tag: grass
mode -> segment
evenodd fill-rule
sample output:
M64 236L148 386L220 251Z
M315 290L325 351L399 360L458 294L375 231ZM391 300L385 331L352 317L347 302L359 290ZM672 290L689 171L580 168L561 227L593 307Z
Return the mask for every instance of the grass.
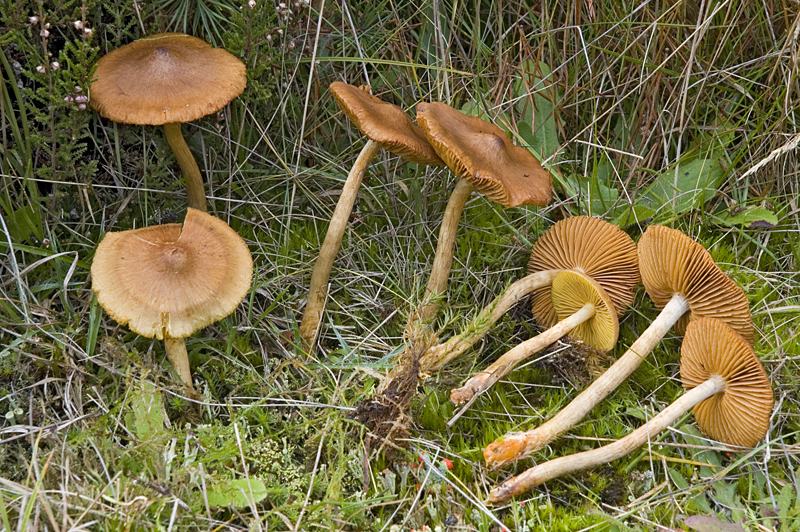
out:
M2 172L0 253L0 516L5 530L407 530L427 526L444 530L653 530L656 525L686 530L695 514L740 522L745 530L793 530L800 510L797 481L800 279L796 96L797 8L778 1L660 2L329 2L241 5L218 1L193 10L189 2L120 0L50 3L11 0L0 5ZM531 465L530 459L494 474L484 469L481 450L498 436L550 417L590 378L581 353L561 342L541 360L518 369L478 400L451 430L449 390L537 329L524 306L508 314L483 343L427 380L411 410L415 423L403 450L366 449L367 434L347 413L372 393L403 344L402 330L423 292L445 203L456 179L446 170L413 165L383 152L372 165L336 262L319 347L310 360L298 355L288 331L296 332L314 260L346 173L365 140L336 109L326 87L332 80L371 84L376 95L411 110L417 101L439 100L489 118L542 156L553 173L557 199L547 208L501 209L475 193L464 212L440 328L445 339L524 272L529 245L558 218L587 213L622 224L635 239L649 223L669 224L695 237L747 292L757 329L755 346L774 384L776 403L768 439L752 452L733 451L702 438L690 415L647 447L606 467L555 480L503 508L488 509L481 503L494 483ZM103 232L179 220L186 205L180 173L158 129L113 124L63 98L87 92L92 59L141 35L184 28L224 45L247 63L250 75L247 92L222 111L183 129L209 183L210 211L230 223L248 242L257 267L252 291L236 313L187 340L202 403L182 396L160 345L116 325L93 300L88 267ZM681 394L677 367L680 336L670 333L633 377L572 431L532 457L538 462L593 447L627 433ZM657 312L643 290L622 322L616 357L644 330ZM27 19L35 14L51 24L47 39ZM94 32L88 37L73 26L79 18Z

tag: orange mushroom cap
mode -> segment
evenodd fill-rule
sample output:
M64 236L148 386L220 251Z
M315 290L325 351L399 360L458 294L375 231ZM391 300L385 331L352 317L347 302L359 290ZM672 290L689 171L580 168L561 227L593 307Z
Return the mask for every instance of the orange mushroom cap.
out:
M580 271L595 280L609 296L618 315L622 315L623 311L634 301L634 290L640 279L636 245L630 237L618 227L596 218L577 216L559 221L546 231L533 245L528 266L529 275L540 271L562 269ZM533 315L543 327L552 327L559 319L553 308L549 287L533 291L532 298Z
M90 91L90 104L103 116L117 122L144 125L158 125L195 120L219 110L242 92L246 85L246 70L244 64L224 49L215 48L200 39L181 33L163 33L144 38L112 51L100 59Z
M694 406L693 414L702 430L713 439L726 443L746 447L753 447L765 436L769 426L769 420L774 401L769 379L760 361L747 341L724 322L714 318L702 317L688 324L681 349L680 372L684 388L690 390L715 375L722 377L725 382L724 390Z
M222 220L198 210L189 208L184 224L168 224L118 232L108 232L98 246L91 268L92 286L99 302L112 318L142 336L162 339L187 337L197 330L215 322L233 312L249 290L253 269L252 257L244 240Z
M395 153L412 162L430 165L442 165L443 163L425 137L421 129L397 106L383 101L367 92L347 83L337 81L330 84L330 89L339 107L362 133L389 151Z
M528 150L514 145L505 132L498 127L479 118L466 115L443 103L432 102L417 104L417 121L438 155L456 175L467 180L478 190L494 201L506 207L515 207L523 205L545 206L551 201L551 175L542 168L539 162Z
M754 335L753 324L748 301L742 289L720 269L704 247L680 231L663 226L649 226L638 242L639 266L646 291L658 307L663 308L677 292L688 301L690 310L679 319L674 328L681 333L685 331L688 323L703 316L713 317L724 321L752 345Z

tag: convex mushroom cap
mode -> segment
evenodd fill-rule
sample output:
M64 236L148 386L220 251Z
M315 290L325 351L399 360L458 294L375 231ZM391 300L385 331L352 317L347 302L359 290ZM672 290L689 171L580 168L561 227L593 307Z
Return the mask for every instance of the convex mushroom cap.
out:
M711 318L703 317L689 323L681 348L680 370L683 387L688 391L698 386L716 374L725 380L724 390L693 406L693 414L702 431L715 440L744 447L754 447L766 434L773 405L773 394L766 372L748 342L722 321Z
M612 350L617 341L619 332L619 327L616 310L613 303L600 284L587 275L577 271L565 271L558 274L553 280L551 287L551 294L552 306L559 320L564 320L577 313L587 304L592 304L595 311L594 315L571 330L569 335L595 348L606 352Z
M649 226L638 242L639 267L645 289L658 308L663 308L677 292L688 301L689 309L674 325L677 332L683 333L688 323L703 316L713 317L724 321L752 345L754 335L752 318L749 309L748 301L742 289L719 268L705 248L678 230L657 225Z
M330 84L330 89L339 107L362 133L388 150L412 162L429 165L442 165L443 161L438 156L420 128L397 106L386 102L353 85L337 81Z
M533 245L527 271L531 274L547 270L570 269L586 274L599 284L611 300L619 317L634 300L634 290L640 279L637 249L632 239L618 227L596 218L577 216L559 221L544 233ZM537 320L543 327L551 327L560 320L553 308L550 290L546 287L535 290L532 295L532 310Z
M103 116L117 122L144 125L161 125L169 123L192 121L217 111L241 93L246 85L246 66L226 50L213 47L200 39L181 33L163 33L144 38L112 51L100 59L95 73L96 81L92 83L90 103Z
M506 207L529 205L545 206L551 199L551 176L528 150L514 145L502 129L479 118L466 115L447 105L439 102L417 104L417 121L438 155L456 175L467 180L477 189L492 200Z
M107 233L98 247L92 265L92 287L100 304L116 321L143 336L161 339L186 337L232 313L250 289L253 269L252 257L243 239L223 221L206 213L190 208L183 224L168 224L118 232Z

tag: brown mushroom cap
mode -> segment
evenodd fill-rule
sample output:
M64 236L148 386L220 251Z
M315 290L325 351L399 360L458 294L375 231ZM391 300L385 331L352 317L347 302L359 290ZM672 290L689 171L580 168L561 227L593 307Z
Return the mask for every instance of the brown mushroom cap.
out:
M514 145L502 129L479 118L466 115L443 103L433 102L417 104L417 121L438 155L456 175L467 180L478 190L494 201L506 207L515 207L523 205L545 206L551 201L551 175L542 168L539 162L528 150Z
M564 269L576 270L592 278L605 290L619 316L634 301L634 290L640 279L636 246L631 238L618 227L596 218L577 216L559 221L550 228L534 243L528 267L529 274L547 270ZM553 308L549 287L533 291L532 298L533 314L542 326L551 327L559 320Z
M681 349L680 372L684 388L690 390L717 374L725 380L724 390L697 404L693 409L694 416L702 431L717 441L745 447L754 447L766 434L773 405L773 393L766 373L758 358L746 340L725 323L714 318L702 317L688 324Z
M649 226L638 242L639 266L643 283L648 294L659 308L663 308L677 292L689 302L690 310L679 319L675 326L676 331L683 333L688 323L703 316L708 316L723 320L752 345L754 335L753 324L748 302L743 290L718 267L704 247L680 231L662 226Z
M92 287L100 304L113 319L141 335L160 339L185 337L233 312L246 294L251 284L253 265L250 252L243 239L223 221L206 213L190 208L183 224L168 224L106 234L98 247L91 267Z
M158 125L195 120L219 110L243 91L246 85L246 72L244 64L224 49L215 48L200 39L182 33L163 33L143 38L113 51L100 59L95 73L96 81L92 83L90 103L101 115L116 122L144 125Z
M552 282L551 289L552 306L560 321L565 319L579 311L585 304L590 303L595 306L595 315L571 330L569 336L580 340L588 345L606 352L612 350L617 341L619 332L618 318L612 301L600 285L590 277L578 271L564 271L555 276Z
M337 81L330 84L330 89L339 107L364 135L378 143L384 148L412 162L430 165L442 165L443 161L439 158L431 145L426 139L421 129L398 106L385 102L353 85Z

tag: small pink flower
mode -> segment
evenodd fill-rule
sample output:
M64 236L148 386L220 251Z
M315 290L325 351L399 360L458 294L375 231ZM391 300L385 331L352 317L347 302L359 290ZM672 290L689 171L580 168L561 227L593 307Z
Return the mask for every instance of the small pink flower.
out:
M38 16L33 16L29 17L29 22L31 25L35 25L39 23L40 20Z
M255 7L256 5L256 1L254 0L249 0L248 5L251 9Z
M85 110L86 108L86 104L82 103L78 105L78 109L81 110Z
M93 34L93 30L90 28L85 28L84 31L85 35L89 37L91 37Z
M74 25L74 27L79 30L84 29L84 24L82 20L77 20L73 23Z
M40 65L36 67L36 71L39 73L45 73L46 71L45 67L41 65Z
M40 32L40 36L47 38L50 34L50 32L46 29L42 29Z
M55 61L51 63L53 70L58 70L60 67L60 63L57 61Z

